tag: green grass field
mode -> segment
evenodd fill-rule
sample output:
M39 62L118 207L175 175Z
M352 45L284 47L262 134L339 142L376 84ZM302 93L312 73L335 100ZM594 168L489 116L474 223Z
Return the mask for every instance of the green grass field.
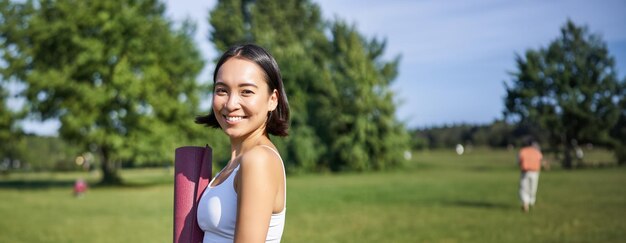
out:
M517 194L518 172L515 165L514 151L474 150L462 156L446 151L415 152L409 168L396 171L378 173L309 175L292 176L288 177L288 199L287 222L283 242L625 242L626 236L626 168L608 167L566 171L555 168L541 173L537 206L530 214L523 214L520 210ZM93 182L98 179L98 174L72 173L17 173L0 176L0 242L172 242L173 172L163 169L125 170L123 176L130 185L122 188L91 188L83 198L75 198L70 194L74 178L83 177ZM604 152L589 153L590 161L611 159Z

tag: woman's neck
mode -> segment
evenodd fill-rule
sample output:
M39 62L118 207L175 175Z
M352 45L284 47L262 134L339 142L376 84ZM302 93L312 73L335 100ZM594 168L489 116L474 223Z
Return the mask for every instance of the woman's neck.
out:
M266 141L269 141L268 135L265 133L265 129L258 129L258 130L247 135L242 137L236 138L231 138L231 160L239 156L249 149Z

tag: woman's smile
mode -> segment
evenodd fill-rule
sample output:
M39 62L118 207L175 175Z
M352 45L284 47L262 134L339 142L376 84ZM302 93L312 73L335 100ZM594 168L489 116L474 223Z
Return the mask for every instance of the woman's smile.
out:
M227 135L233 138L241 138L255 133L264 134L265 130L265 124L268 112L275 109L276 101L276 96L275 92L270 92L263 70L255 63L246 59L232 58L224 63L218 71L214 88L213 107L214 114L221 114L216 119Z
M233 125L238 123L244 119L248 118L246 117L248 116L229 116L223 115L223 116L227 123Z
M196 214L198 225L204 232L202 242L280 242L285 222L286 196L286 184L284 164L277 149L270 140L269 135L286 136L289 120L289 109L279 69L275 60L266 50L255 45L244 45L230 48L219 60L213 76L214 80L211 113L207 116L197 118L195 123L206 124L212 127L220 127L230 140L231 158L227 165L211 181L198 203Z

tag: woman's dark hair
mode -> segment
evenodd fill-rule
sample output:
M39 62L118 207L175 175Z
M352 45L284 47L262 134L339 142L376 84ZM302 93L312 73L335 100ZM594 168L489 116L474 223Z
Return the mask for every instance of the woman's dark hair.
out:
M215 68L213 75L213 80L215 84L218 71L225 62L231 58L237 58L249 60L257 64L264 72L266 81L269 87L268 93L277 90L278 94L278 103L276 109L272 111L268 114L268 119L266 123L266 132L273 135L280 136L287 136L289 124L289 107L287 97L284 90L283 83L279 67L275 60L268 51L261 47L253 44L246 44L242 45L237 45L230 48L221 56ZM216 119L215 115L211 109L209 114L205 116L197 116L194 123L200 124L204 124L209 127L220 128L220 126Z

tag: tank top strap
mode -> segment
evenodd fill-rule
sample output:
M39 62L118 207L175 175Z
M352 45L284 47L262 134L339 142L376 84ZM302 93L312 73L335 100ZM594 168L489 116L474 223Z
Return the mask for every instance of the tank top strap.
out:
M282 166L283 170L284 181L285 191L284 189L285 194L284 201L284 206L283 213L286 207L286 198L287 200L286 193L286 172L284 164L284 161L283 161L281 156L278 151L270 146L266 145L259 145L266 148L272 151L278 156L281 161Z
M266 148L267 148L273 152L280 158L281 162L285 163L283 162L285 161L283 161L281 156L278 151L271 147L272 146L264 145L258 145Z

